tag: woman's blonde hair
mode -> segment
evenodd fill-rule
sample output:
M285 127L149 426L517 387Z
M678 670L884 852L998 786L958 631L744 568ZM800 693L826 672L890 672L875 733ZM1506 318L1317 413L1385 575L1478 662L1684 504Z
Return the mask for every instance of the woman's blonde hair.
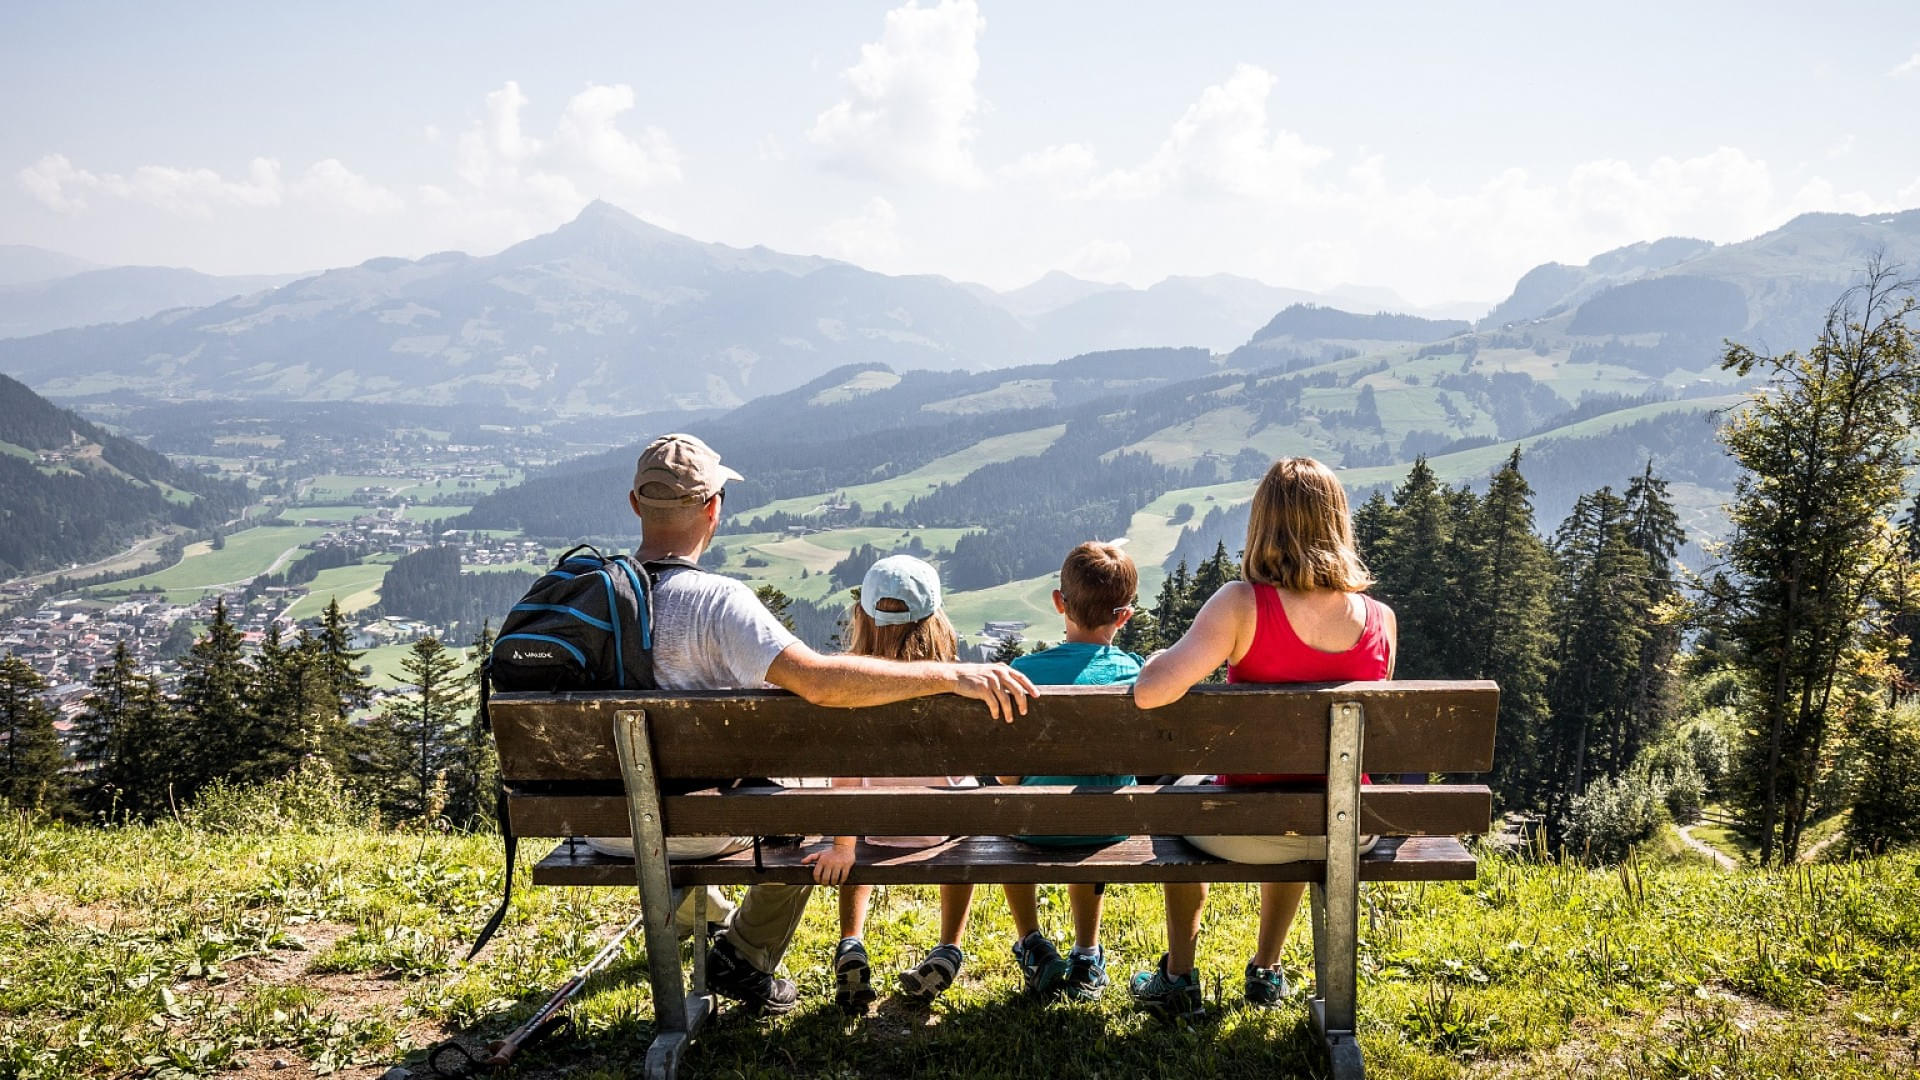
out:
M1365 591L1374 581L1356 550L1347 495L1331 469L1309 457L1278 459L1267 471L1254 495L1242 564L1242 576L1247 582L1269 584L1292 591L1330 589L1345 592Z
M954 661L957 657L957 636L944 611L940 610L917 622L879 627L856 598L851 610L851 634L849 653L900 661ZM906 602L885 596L875 603L882 611L907 611Z

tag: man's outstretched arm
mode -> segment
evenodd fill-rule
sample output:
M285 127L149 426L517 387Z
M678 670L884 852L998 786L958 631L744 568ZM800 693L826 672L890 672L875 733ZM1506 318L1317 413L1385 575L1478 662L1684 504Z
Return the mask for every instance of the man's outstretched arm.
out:
M822 655L801 642L781 651L767 670L766 680L819 705L838 707L870 706L949 692L985 702L992 716L1010 722L1027 711L1027 699L1038 694L1030 680L1006 665L953 663L932 661L902 662L844 654Z

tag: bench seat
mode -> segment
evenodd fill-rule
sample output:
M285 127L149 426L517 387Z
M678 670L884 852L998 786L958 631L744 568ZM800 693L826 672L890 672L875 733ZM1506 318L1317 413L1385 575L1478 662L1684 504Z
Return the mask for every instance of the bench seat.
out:
M917 884L1041 882L1058 883L1091 882L1126 883L1181 881L1318 881L1326 870L1323 862L1256 865L1218 861L1176 838L1139 836L1097 848L1046 848L1002 837L967 837L926 849L906 850L860 844L854 880L863 884ZM1359 880L1367 882L1464 881L1476 877L1476 859L1460 840L1450 836L1383 838L1359 860ZM812 867L802 864L802 856L831 846L817 841L804 846L761 846L762 869L755 869L752 849L713 859L673 863L670 876L674 885L734 885L770 882L801 884L812 882ZM636 870L631 859L598 853L584 843L561 843L533 868L533 884L582 886L631 885Z

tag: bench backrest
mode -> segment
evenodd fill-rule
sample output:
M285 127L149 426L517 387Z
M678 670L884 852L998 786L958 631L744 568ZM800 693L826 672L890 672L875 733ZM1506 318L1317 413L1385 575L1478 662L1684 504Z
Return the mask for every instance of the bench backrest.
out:
M1483 773L1491 768L1499 689L1490 682L1398 682L1202 687L1164 709L1139 710L1121 687L1048 687L1013 724L993 721L979 702L944 695L857 710L817 706L781 691L494 695L490 707L513 831L521 835L629 835L630 828L613 731L615 714L637 710L646 714L654 774L664 783L705 778L768 777L1275 773L1320 775L1327 771L1331 709L1351 701L1364 710L1363 768L1377 773ZM756 835L840 832L966 834L1076 833L1223 834L1326 831L1324 785L1309 781L1278 790L1200 788L1060 789L995 787L938 793L887 788L794 789L761 799L710 792L668 797L661 807L668 835ZM1372 785L1362 792L1361 831L1386 835L1441 835L1482 831L1490 822L1490 795L1484 785Z

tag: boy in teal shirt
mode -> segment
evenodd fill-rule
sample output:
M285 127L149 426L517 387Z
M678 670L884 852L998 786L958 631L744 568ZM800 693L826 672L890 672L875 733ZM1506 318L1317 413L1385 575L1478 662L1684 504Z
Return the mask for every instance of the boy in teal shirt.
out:
M1014 660L1012 665L1037 685L1131 685L1142 668L1142 657L1112 646L1116 633L1131 618L1138 573L1132 559L1115 544L1092 542L1079 545L1066 557L1053 601L1066 622L1064 643ZM1084 883L1067 886L1074 925L1075 945L1065 959L1039 927L1036 885L1012 882L1003 886L1019 939L1012 948L1029 991L1045 997L1060 991L1081 1001L1097 997L1109 981L1098 938L1104 886ZM1132 775L1000 777L1005 784L1122 787L1136 783ZM1048 846L1098 845L1115 842L1125 837L1041 836L1019 838L1029 843Z

